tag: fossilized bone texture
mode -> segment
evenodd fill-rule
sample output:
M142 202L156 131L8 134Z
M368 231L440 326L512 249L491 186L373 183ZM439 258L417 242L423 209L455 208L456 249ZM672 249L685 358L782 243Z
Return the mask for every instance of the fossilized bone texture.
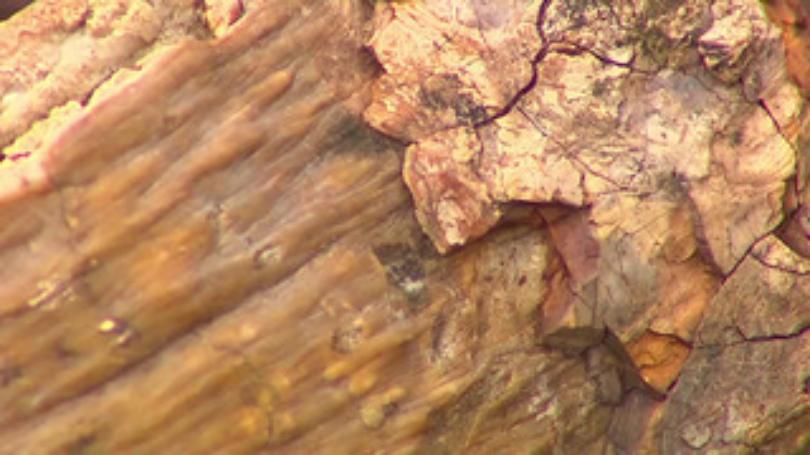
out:
M413 142L404 175L415 197L420 221L439 249L445 251L478 236L498 219L499 204L511 201L550 202L593 207L597 235L605 241L617 223L597 218L626 197L642 207L668 199L689 198L696 211L695 223L714 263L727 273L758 237L773 229L781 219L781 200L785 180L794 172L795 150L782 132L799 114L803 101L786 74L779 32L754 1L689 2L646 6L629 2L573 2L547 1L511 2L507 9L480 2L408 2L381 7L377 12L378 28L370 43L387 74L379 80L374 101L365 117L380 130Z
M510 1L509 7L495 8L484 2L406 2L377 7L375 33L369 44L386 72L375 85L375 96L364 117L378 129L410 142L403 173L415 201L419 222L441 252L480 236L497 223L505 204L512 202L554 203L590 209L580 232L596 246L590 254L598 258L598 277L594 297L582 299L596 321L606 322L628 341L649 328L690 340L701 312L716 286L711 270L729 274L757 240L769 234L782 220L785 185L796 169L796 130L803 120L804 99L786 72L780 32L755 1L733 0L666 3L541 1ZM673 277L688 270L694 281L677 285Z
M0 26L0 453L516 453L669 453L803 450L810 421L808 338L807 118L803 101L789 81L806 82L807 22L793 0L768 2L769 24L755 2L488 1L244 0L39 0ZM377 128L410 144L386 138L362 123L362 115ZM771 234L782 218L782 197L791 219ZM404 168L418 217L399 172ZM791 59L785 71L782 45Z
M403 173L415 203L418 221L439 251L448 252L487 233L516 201L583 209L574 216L547 218L551 239L566 268L567 278L552 282L549 297L544 301L541 334L564 328L582 340L581 328L607 326L618 336L649 386L661 392L672 386L692 349L705 311L726 277L759 273L739 270L762 243L779 242L772 235L788 214L799 208L780 236L796 252L808 251L803 192L807 111L800 84L804 22L796 10L772 1L769 11L787 24L783 33L757 1L738 0L667 2L582 2L539 0L510 2L508 7L496 8L485 2L404 2L377 7L375 35L368 42L386 73L376 82L373 100L364 115L370 125L409 142ZM783 316L792 328L808 326L804 310ZM741 296L753 291L730 290L732 278L719 294ZM750 318L771 318L766 313L750 310ZM666 422L683 411L674 404ZM737 432L734 437L739 444L751 435ZM786 65L783 44L794 59Z

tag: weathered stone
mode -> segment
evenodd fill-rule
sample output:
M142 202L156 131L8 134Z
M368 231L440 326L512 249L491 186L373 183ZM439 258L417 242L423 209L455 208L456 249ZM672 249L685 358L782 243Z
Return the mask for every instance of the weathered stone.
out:
M363 0L69 1L39 0L0 26L0 437L3 453L260 453L515 453L803 452L808 447L807 288L808 124L806 69L807 15L793 0L767 2L770 24L755 1L591 2L553 0L368 2ZM361 116L375 127L405 144L363 126Z

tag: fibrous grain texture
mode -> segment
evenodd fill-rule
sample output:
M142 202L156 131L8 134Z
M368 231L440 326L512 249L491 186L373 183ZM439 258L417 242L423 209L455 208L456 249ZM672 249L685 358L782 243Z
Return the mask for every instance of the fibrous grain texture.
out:
M0 453L656 453L788 451L806 449L810 416L808 237L806 174L807 14L798 2L728 0L679 2L535 1L187 0L38 0L0 25L0 442Z

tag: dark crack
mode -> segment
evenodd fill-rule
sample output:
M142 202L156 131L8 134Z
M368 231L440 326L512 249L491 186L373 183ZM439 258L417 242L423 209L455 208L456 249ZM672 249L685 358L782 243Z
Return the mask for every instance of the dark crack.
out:
M802 201L801 193L802 187L800 177L799 167L802 163L801 156L801 152L795 144L790 139L768 105L766 100L760 97L756 101L756 105L766 113L770 119L776 132L782 139L792 150L796 159L794 171L792 176L793 182L793 191L797 201ZM786 219L788 214L786 213Z
M806 323L793 331L785 333L776 333L765 335L760 335L748 336L737 324L724 327L722 330L731 330L738 339L732 341L702 342L694 344L694 349L700 350L713 349L725 349L751 343L755 344L794 340L802 337L810 332L810 323Z
M592 168L586 161L571 153L570 149L543 130L536 120L522 109L519 104L527 94L533 91L537 85L539 77L539 66L548 55L557 54L574 56L589 55L603 64L627 69L631 71L646 74L654 74L654 72L646 71L636 68L634 64L636 57L636 53L626 62L617 61L586 46L576 43L551 40L547 37L544 29L551 0L544 0L540 6L535 23L535 27L541 42L541 46L531 61L531 76L528 82L514 94L510 100L494 113L480 120L475 120L472 127L481 145L477 155L481 156L484 146L479 133L479 129L493 123L516 110L522 114L538 131L553 142L563 151L563 155L569 160L579 165L581 171L580 186L584 191L584 178L586 173L601 179L614 187L617 192L626 191L631 192L630 187L620 183L609 176ZM481 178L478 168L473 170L476 175Z
M783 129L781 125L769 107L766 100L760 97L756 100L756 104L763 109L770 119L776 131L782 138L791 148L795 153L799 152L794 145L788 138Z
M738 325L733 326L736 331L743 340L738 343L762 343L776 341L782 341L796 339L801 337L805 334L810 332L810 323L808 323L791 332L785 333L780 333L765 335L747 336Z
M632 71L647 74L654 74L654 72L642 70L634 66L636 55L634 54L628 62L620 62L581 44L550 40L546 35L544 28L548 10L551 4L551 0L544 0L540 6L535 24L536 29L541 42L540 48L531 61L532 71L529 81L513 95L508 102L493 114L473 124L473 128L479 128L491 124L510 113L526 95L536 87L539 76L539 65L549 54L556 53L567 55L582 55L587 54L607 65L626 68Z
M547 39L543 26L546 20L546 16L552 0L544 0L540 6L536 20L535 26L542 45L531 61L532 69L532 73L528 82L520 89L513 96L503 107L490 116L478 122L473 124L473 128L477 129L492 123L510 113L526 94L532 91L536 85L539 77L538 65L543 61L548 54L552 43Z
M614 393L609 394L604 404L615 406L622 404L630 390L637 390L655 400L660 401L665 399L666 395L656 390L644 381L635 363L622 342L608 326L602 328L592 327L567 327L561 328L545 336L539 343L542 347L557 350L567 357L580 357L588 369L591 376L591 380L596 382L597 390L619 386L618 396ZM602 373L615 374L618 384L600 383L602 380L611 378L600 377Z
M750 256L754 256L753 250L759 243L774 233L771 229L755 238L736 262L732 266L727 273L721 273L722 278L721 280L721 284L725 284L735 273L746 259ZM722 270L712 256L712 263L722 272ZM729 244L729 250L732 250Z
M99 88L111 79L119 71L107 70L105 75L101 76L98 81L95 82L91 88L87 90L85 94L78 99L79 103L83 108L88 106L89 102L93 97L98 88Z
M649 75L654 75L658 71L644 70L635 66L637 55L634 53L628 61L624 62L619 61L607 56L579 43L565 42L562 47L553 49L555 53L571 56L579 56L587 54L599 61L606 66L614 66L627 69L633 72Z
M767 261L766 259L755 253L752 253L750 256L764 267L782 272L788 274L800 277L810 276L810 270L800 270L796 268L792 268L782 264L778 264Z
M543 130L542 126L519 105L514 108L525 117L532 125L535 129L561 149L562 155L569 160L574 162L580 166L586 172L582 172L580 186L585 192L584 179L584 174L588 173L609 183L615 187L617 191L631 191L630 187L621 184L609 176L594 169L584 160L577 156L577 154L571 152L570 148L547 132Z

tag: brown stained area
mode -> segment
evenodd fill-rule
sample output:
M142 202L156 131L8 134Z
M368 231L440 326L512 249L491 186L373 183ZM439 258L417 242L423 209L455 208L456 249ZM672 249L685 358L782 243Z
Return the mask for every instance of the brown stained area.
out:
M471 130L460 130L452 139L431 141L425 141L419 149L407 155L403 166L410 171L405 174L405 180L416 200L424 201L429 213L417 210L417 217L428 232L444 232L442 237L431 236L437 249L444 253L453 247L464 243L467 238L481 236L490 230L500 217L500 211L494 207L485 187L478 179L476 174L469 164L470 156L448 156L446 147L449 140L458 145L458 150L469 150L478 148L478 141Z
M782 27L782 37L786 58L788 72L797 84L801 88L805 95L810 94L810 57L810 8L807 3L799 0L770 0L763 3L771 19Z
M640 369L640 374L647 383L659 392L666 392L679 375L691 348L675 337L662 335L652 332L648 332L628 345L628 351Z

